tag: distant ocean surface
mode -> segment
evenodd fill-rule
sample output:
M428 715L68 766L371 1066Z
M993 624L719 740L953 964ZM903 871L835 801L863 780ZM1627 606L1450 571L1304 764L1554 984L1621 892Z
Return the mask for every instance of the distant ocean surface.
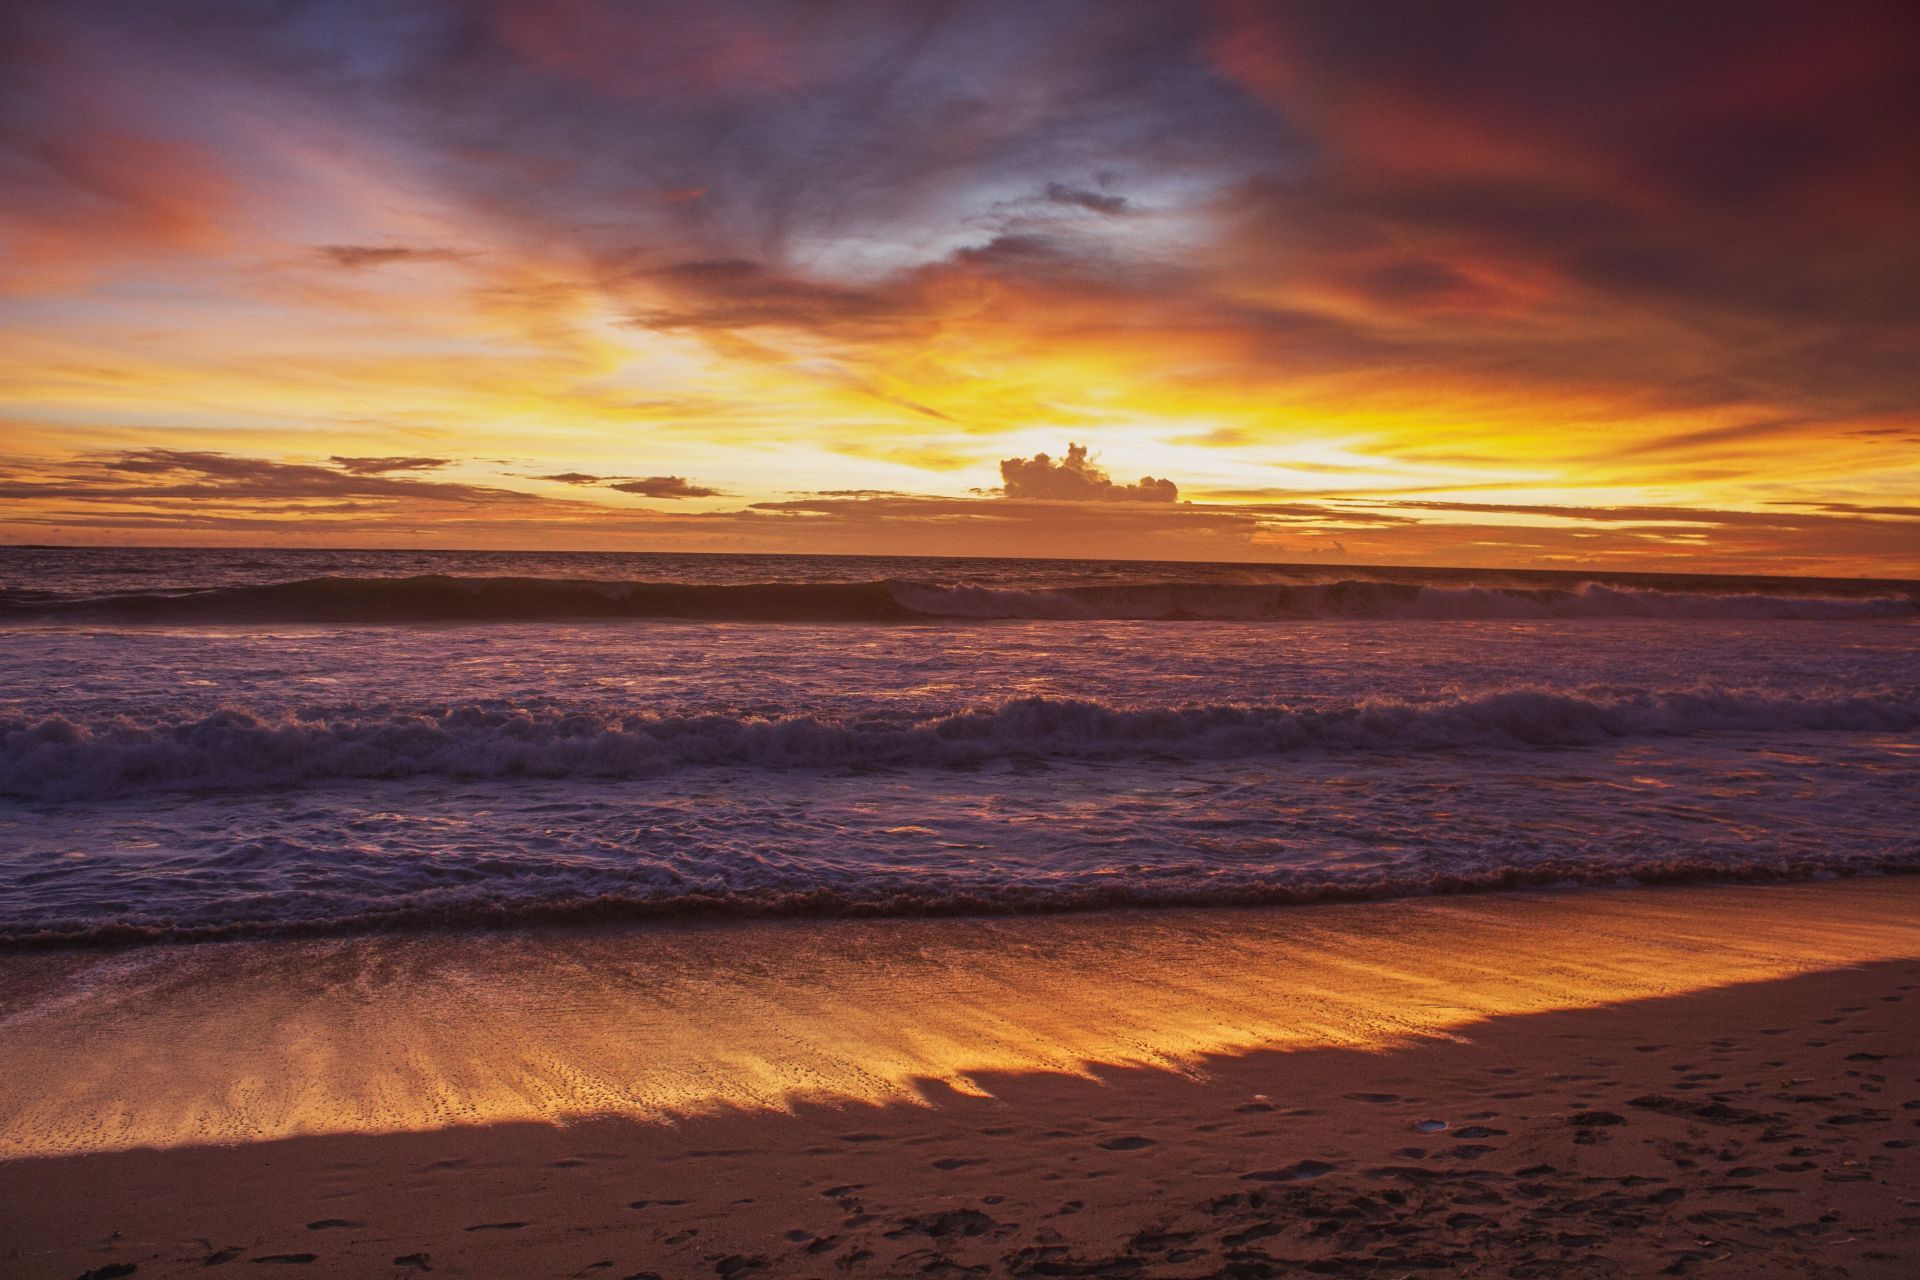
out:
M809 557L12 548L0 560L0 947L715 913L782 915L1034 911L1109 905L1289 902L1537 885L1802 878L1920 868L1920 583L1881 581L1147 563Z

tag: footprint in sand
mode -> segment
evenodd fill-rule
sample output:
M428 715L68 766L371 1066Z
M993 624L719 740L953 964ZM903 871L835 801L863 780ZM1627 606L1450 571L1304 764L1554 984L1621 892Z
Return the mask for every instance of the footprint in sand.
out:
M1317 1178L1333 1171L1337 1167L1331 1163L1308 1159L1284 1168L1251 1172L1241 1175L1242 1181L1281 1182L1303 1181Z
M976 1158L948 1157L931 1162L931 1167L944 1171L951 1171L966 1167L987 1163L984 1159Z
M1096 1144L1103 1149L1113 1151L1133 1151L1158 1145L1155 1140L1141 1136L1128 1135L1104 1140Z
M359 1221L335 1218L330 1218L313 1221L306 1224L308 1230L348 1229L364 1227L364 1223Z
M974 1237L997 1231L1003 1226L990 1216L973 1209L959 1209L921 1216L910 1216L894 1220L893 1228L882 1233L891 1240L917 1234L939 1239L954 1237Z
M487 1223L477 1224L463 1228L467 1232L473 1232L495 1230L516 1230L526 1227L528 1223L521 1221L509 1221L507 1222Z
M393 1260L393 1265L423 1271L431 1270L429 1254L424 1252L396 1256Z
M250 1262L258 1264L309 1264L318 1260L318 1255L311 1253L290 1253L286 1254L265 1255L252 1258Z

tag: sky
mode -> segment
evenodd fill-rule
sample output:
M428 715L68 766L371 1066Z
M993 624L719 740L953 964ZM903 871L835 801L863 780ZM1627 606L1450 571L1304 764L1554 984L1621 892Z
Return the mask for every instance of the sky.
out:
M384 546L960 554L1920 575L1920 10L1891 0L1568 4L1064 0L630 3L617 0L70 0L0 6L0 541L56 543Z

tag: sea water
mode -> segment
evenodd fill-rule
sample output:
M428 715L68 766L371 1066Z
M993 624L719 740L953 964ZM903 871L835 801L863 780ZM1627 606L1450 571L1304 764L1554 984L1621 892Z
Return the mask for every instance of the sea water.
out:
M709 913L873 915L1056 910L1104 905L1286 902L1545 885L1800 878L1920 869L1920 586L1882 581L1096 562L604 554L6 549L0 567L0 946Z

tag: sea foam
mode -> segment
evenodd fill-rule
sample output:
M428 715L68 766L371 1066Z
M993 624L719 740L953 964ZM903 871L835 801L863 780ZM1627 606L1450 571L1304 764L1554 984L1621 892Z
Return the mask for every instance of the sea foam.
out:
M1441 752L1464 749L1533 749L1583 746L1621 739L1727 732L1909 731L1920 725L1920 689L1808 695L1714 688L1574 693L1527 688L1428 701L1382 700L1307 709L1260 705L1111 706L1089 700L1031 697L917 720L872 713L839 720L812 716L669 715L476 704L299 713L270 718L234 708L188 719L0 719L0 795L46 800L74 800L157 790L242 790L335 779L550 777L637 778L702 764L785 769L980 765L1026 758L1104 759L1167 756L1213 759L1323 752Z

